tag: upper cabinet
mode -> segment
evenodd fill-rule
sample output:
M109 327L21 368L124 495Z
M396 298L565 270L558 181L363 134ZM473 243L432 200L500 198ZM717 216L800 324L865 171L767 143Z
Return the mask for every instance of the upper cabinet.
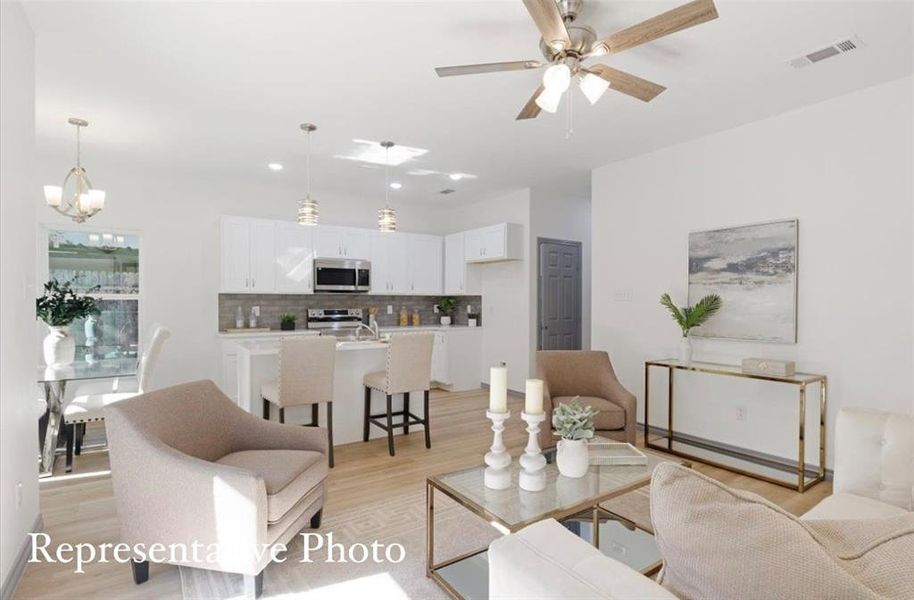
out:
M407 269L407 246L404 234L374 232L370 237L371 249L370 255L371 265L371 293L378 294L391 294L404 293L408 292Z
M328 226L318 226L313 228L314 232L313 236L314 244L315 258L345 258L369 260L371 251L370 236L366 234L366 230L346 227Z
M275 275L275 291L282 293L313 293L313 260L314 256L313 237L313 227L304 226L289 222L277 222L275 226L274 251Z
M407 241L407 278L410 286L405 292L413 294L442 294L442 240L439 236L416 234L404 234Z
M464 256L467 263L477 263L523 259L522 225L506 223L496 225L468 231L464 233Z
M274 222L266 220L226 217L222 221L222 244L221 286L222 292L272 292L275 287L275 276L273 263L274 253Z
M450 295L460 295L477 293L478 288L475 268L470 268L466 260L465 241L465 233L461 232L445 236L444 261L444 293Z

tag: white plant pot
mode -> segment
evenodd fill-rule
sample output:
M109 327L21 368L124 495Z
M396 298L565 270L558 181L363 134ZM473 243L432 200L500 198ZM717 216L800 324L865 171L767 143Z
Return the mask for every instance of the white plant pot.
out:
M588 472L589 464L589 455L586 440L573 440L561 439L557 445L556 463L559 471L563 476L571 478L579 478L584 476Z
M690 363L692 360L692 355L693 351L691 341L688 337L684 337L680 339L679 348L679 360L686 363Z
M45 361L48 366L65 366L73 363L75 356L75 341L69 334L69 326L49 326L49 334L44 338L43 345L43 352Z
M443 325L451 325L453 319L449 316L441 316L440 319L440 324Z

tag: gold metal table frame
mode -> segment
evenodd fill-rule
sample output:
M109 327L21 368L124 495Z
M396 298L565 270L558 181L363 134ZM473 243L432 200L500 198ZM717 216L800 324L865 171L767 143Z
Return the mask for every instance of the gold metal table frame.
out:
M695 361L687 363L672 359L645 361L644 384L644 435L646 447L694 460L759 479L802 492L825 479L826 449L826 431L827 379L826 375L798 373L790 377L744 373L739 366ZM797 459L795 468L797 479L795 484L759 473L740 468L722 461L718 462L705 456L688 453L673 447L674 442L681 442L686 445L690 442L675 439L673 418L674 412L674 373L679 370L790 384L798 387ZM651 441L650 424L650 367L666 368L668 372L668 407L666 444ZM819 384L819 430L818 467L814 478L807 480L806 455L806 417L807 385ZM739 459L744 462L764 464L762 460L742 454Z

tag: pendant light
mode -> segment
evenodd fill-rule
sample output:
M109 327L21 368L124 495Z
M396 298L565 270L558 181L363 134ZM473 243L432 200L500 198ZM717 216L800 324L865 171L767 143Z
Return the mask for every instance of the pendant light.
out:
M304 123L299 126L307 135L308 142L306 167L307 175L307 193L306 198L298 202L297 222L301 225L310 226L318 225L319 219L319 202L311 197L311 133L317 129L316 125L309 123Z
M380 232L395 232L397 228L397 220L395 211L389 205L389 193L390 189L389 172L389 149L394 146L394 142L390 141L383 141L379 143L385 150L385 206L378 211L378 227Z
M45 185L44 190L46 204L59 213L70 218L77 223L82 223L102 210L105 204L105 192L93 188L86 171L81 165L80 146L80 129L89 125L88 121L78 118L69 118L68 123L76 127L76 166L70 169L61 186ZM74 188L72 195L64 198L64 192L70 179L73 178Z

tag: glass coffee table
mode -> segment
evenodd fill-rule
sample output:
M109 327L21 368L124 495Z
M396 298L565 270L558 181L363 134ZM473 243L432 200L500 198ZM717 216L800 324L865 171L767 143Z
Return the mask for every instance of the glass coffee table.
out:
M504 490L494 490L484 487L485 464L427 478L426 485L426 573L454 599L480 599L488 597L488 570L487 547L436 563L434 556L435 534L435 495L440 492L506 535L539 521L551 518L563 523L569 529L598 548L605 554L647 575L653 574L660 568L661 560L648 523L636 524L609 511L602 504L648 485L654 467L663 462L675 462L649 452L647 464L639 466L591 466L583 478L571 479L560 475L554 461L554 450L545 452L549 462L544 469L547 483L543 492L529 492L518 488L520 466L516 458L511 465L512 486Z

